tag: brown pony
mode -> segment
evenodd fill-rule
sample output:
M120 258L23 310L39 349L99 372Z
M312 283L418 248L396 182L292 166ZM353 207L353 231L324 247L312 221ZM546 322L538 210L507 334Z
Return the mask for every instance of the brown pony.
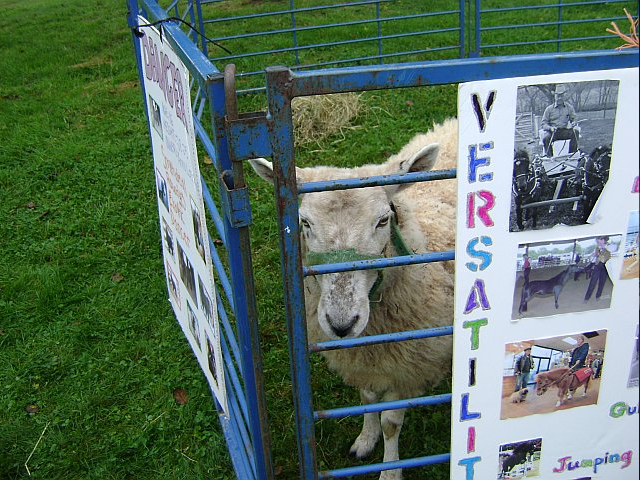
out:
M571 397L571 392L575 391L579 386L585 385L583 396L586 396L588 386L591 376L589 375L582 381L566 367L562 367L544 372L541 372L536 375L536 394L541 395L545 393L549 387L554 386L558 388L558 401L556 407L562 405L566 395L569 400Z

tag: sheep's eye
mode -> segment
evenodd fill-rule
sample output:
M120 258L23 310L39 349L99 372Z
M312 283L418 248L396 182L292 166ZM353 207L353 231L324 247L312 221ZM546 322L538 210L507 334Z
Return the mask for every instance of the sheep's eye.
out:
M389 223L390 217L391 216L386 216L379 220L379 221L376 226L376 228L381 228L385 226Z
M300 221L301 226L305 229L311 228L310 227L310 223L307 219L303 218L301 218Z

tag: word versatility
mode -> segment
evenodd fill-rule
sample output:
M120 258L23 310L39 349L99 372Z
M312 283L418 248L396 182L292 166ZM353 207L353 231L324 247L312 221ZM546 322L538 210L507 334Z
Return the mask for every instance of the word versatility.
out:
M473 357L473 352L480 347L480 329L490 323L484 312L492 310L483 275L491 266L493 255L490 250L493 245L491 230L495 225L490 213L496 204L496 198L490 188L495 176L492 170L490 152L495 148L492 140L480 138L482 141L468 145L468 150L466 174L458 177L467 181L469 185L476 188L467 194L466 203L465 228L479 234L469 240L466 246L467 261L465 267L477 275L470 287L463 313L469 319L463 321L462 326L470 331L469 391L462 394L459 421L471 423L467 428L467 454L474 454L477 434L474 422L481 418L481 413L470 410L472 388L475 387L475 371L478 365L477 358ZM495 91L490 91L484 103L478 93L472 93L470 103L477 120L479 132L483 137L497 96ZM474 480L475 465L483 459L480 455L473 455L459 460L458 465L464 468L466 480Z

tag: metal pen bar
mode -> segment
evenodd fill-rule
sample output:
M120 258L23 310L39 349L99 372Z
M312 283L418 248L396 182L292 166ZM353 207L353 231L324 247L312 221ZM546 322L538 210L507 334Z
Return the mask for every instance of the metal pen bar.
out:
M237 431L232 424L235 413L231 410L228 417L219 414L219 418L223 433L228 448L229 454L234 470L239 478L251 480L256 478L249 472L252 472L249 459L246 454L242 455L242 449L238 442L238 436Z
M381 55L382 56L374 55L364 56L358 57L354 57L338 60L292 66L290 67L292 71L301 71L305 69L313 69L319 67L334 66L378 59L380 57L385 58L399 57L452 50L461 48L459 44L456 44L442 47L430 48L415 50L395 52ZM254 71L238 73L237 77L241 78L259 75L264 75L263 69ZM264 91L265 87L261 87L254 89L257 90ZM238 93L242 93L244 91L239 89Z
M216 23L250 19L255 18L259 18L282 15L288 15L292 13L314 12L323 10L338 9L346 7L358 6L375 4L380 1L385 2L391 2L396 0L366 0L363 1L347 3L343 3L332 5L326 5L283 10L246 15L241 15L230 17L219 18L206 20L205 23Z
M239 347L237 342L236 337L223 304L222 299L216 290L216 298L217 302L220 321L221 324L227 339L228 344L233 355L233 359L237 365L240 365L241 357Z
M241 444L240 446L243 457L247 458L247 462L253 478L258 478L256 471L256 464L254 451L249 433L247 429L247 424L241 421L242 417L235 393L232 389L231 391L227 391L227 402L229 410L229 416L235 437L241 440ZM229 372L229 366L225 364L225 371L227 375Z
M484 50L493 48L510 47L519 46L561 43L576 42L593 40L610 39L615 39L619 37L612 35L599 35L601 36L581 37L576 37L561 39L544 40L540 40L533 42L518 42L498 44L491 44L483 45L482 48Z
M446 170L437 170L425 172L416 172L401 174L397 174L374 176L363 178L350 178L334 180L313 182L309 182L302 184L298 187L298 193L301 194L333 190L344 190L348 189L411 183L449 179L456 179L457 169L448 169Z
M502 25L486 27L482 28L481 31L486 32L508 29L538 27L544 27L555 26L559 22L538 22L540 23L518 24ZM608 22L618 20L626 19L626 17L618 16L616 17L601 18L593 19L571 20L565 20L561 23L564 25L581 24L587 23Z
M355 261L305 266L303 268L303 274L305 277L319 275L351 271L381 269L389 267L393 267L455 260L455 250L441 252L433 252L401 256L389 257L367 260L359 260Z
M428 338L451 335L453 334L453 326L446 326L444 327L436 327L425 329L367 336L337 340L321 342L309 345L309 351L313 353L346 348L351 348L370 345Z
M265 31L247 33L210 38L208 42L219 42L227 40L231 40L274 35L305 32L319 30L325 30L330 28L334 28L363 25L375 23L380 23L438 16L447 15L459 14L458 10L440 12L390 17L382 17L378 19L356 20L354 21L307 26ZM386 38L379 34L380 35L372 38L379 39Z
M207 207L207 209L214 224L215 229L223 244L223 246L227 244L225 237L225 233L222 219L204 178L201 177L201 182L204 202Z
M379 472L385 470L404 468L413 468L442 463L446 463L450 461L450 453L437 455L427 456L410 459L379 463L339 469L334 470L320 471L318 475L319 480L334 478L342 478Z
M367 37L349 40L345 40L320 44L303 45L301 46L246 53L212 58L211 61L226 61L259 56L295 52L305 50L309 50L317 48L323 48L350 45L377 41L379 37ZM459 28L447 28L436 30L432 30L422 31L400 34L387 35L380 37L382 39L393 39L442 33L458 32Z
M220 332L221 348L224 361L225 372L225 376L227 388L232 388L235 396L236 396L242 420L244 425L248 424L248 411L247 404L239 377L234 364L224 332ZM246 426L245 428L245 435L246 433Z
M209 235L209 244L212 260L212 262L217 274L217 278L220 282L226 297L229 302L232 312L235 313L234 301L233 300L232 289L230 281L227 275L226 270L218 254L217 250L213 241Z
M541 5L525 5L514 7L480 9L480 13L501 13L511 11L536 10L543 9L555 9L561 7L590 6L588 5L600 5L618 3L628 3L628 0L609 0L605 1L589 1L570 3L561 3Z
M368 413L381 412L381 411L420 407L451 403L452 394L438 394L440 395L426 396L393 401L380 402L362 405L324 410L314 412L314 420L329 419L335 419L362 415Z
M536 54L494 57L470 58L366 67L356 67L298 72L291 72L291 97L358 91L380 90L389 88L412 87L428 85L438 85L491 79L512 78L515 72L520 76L537 75L606 69L638 67L638 49L626 49L622 51L588 51L559 54ZM283 70L283 66L267 68L267 72Z

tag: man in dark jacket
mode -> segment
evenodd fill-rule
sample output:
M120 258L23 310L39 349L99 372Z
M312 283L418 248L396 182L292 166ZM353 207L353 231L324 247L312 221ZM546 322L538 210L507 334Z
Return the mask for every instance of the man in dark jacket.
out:
M576 346L572 351L569 366L572 372L585 367L587 357L589 350L589 344L585 340L584 336L580 336L577 341L578 342Z
M516 381L515 390L516 392L523 388L527 387L531 370L534 368L534 362L531 356L531 348L527 347L519 357L517 357L515 364L515 369Z

